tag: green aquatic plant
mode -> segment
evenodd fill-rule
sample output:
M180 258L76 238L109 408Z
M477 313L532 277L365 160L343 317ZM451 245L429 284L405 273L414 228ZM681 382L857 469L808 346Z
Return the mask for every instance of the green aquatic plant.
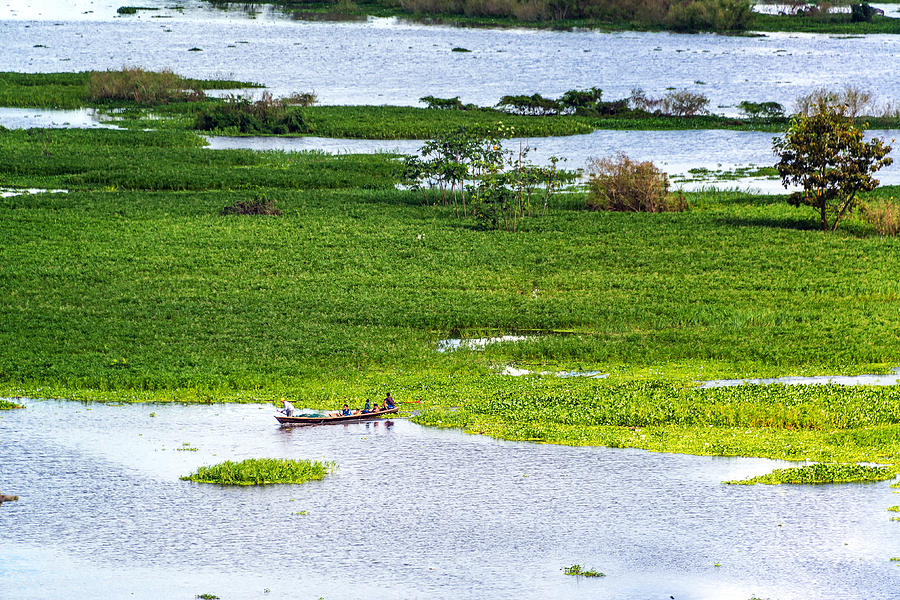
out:
M893 506L891 507L890 507L886 510L893 512L900 512L900 506Z
M278 99L268 91L263 93L261 98L255 101L239 96L227 96L219 103L203 106L197 114L195 128L202 131L218 131L226 133L231 132L246 134L283 134L308 132L309 128L305 122L302 114L290 98Z
M105 101L126 100L145 105L154 105L172 102L195 101L203 100L206 96L203 88L194 81L186 79L169 70L151 71L138 67L126 67L116 71L95 71L90 74L88 82L89 98L94 101Z
M604 573L588 569L583 569L579 564L575 564L562 569L564 574L573 576L586 577L605 577Z
M0 410L7 410L20 409L25 408L25 406L6 400L0 399Z
M322 479L336 468L336 463L329 462L283 459L248 459L237 463L226 461L216 465L200 467L192 474L181 477L182 480L225 485L242 485L297 484Z
M776 470L768 474L747 479L726 481L727 484L734 484L753 485L758 483L771 485L787 483L794 484L815 484L881 481L894 478L897 470L889 467L876 467L853 464L836 464L816 464Z

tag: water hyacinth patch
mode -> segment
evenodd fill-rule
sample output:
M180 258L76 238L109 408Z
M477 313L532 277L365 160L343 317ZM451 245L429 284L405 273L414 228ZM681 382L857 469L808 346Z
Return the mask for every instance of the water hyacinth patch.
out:
M263 485L281 483L303 483L309 481L322 479L336 468L336 464L332 462L284 459L248 459L237 463L228 461L215 465L200 467L192 474L181 477L182 480L225 485Z
M603 577L606 575L601 572L589 569L583 569L579 564L575 564L568 567L563 567L564 574L579 577Z
M6 400L0 400L0 410L8 410L25 408L25 406Z
M743 480L732 480L724 483L745 485L764 484L773 485L785 483L794 484L814 484L882 481L895 477L895 471L888 467L877 467L849 464L814 464L795 468L778 469L768 474Z

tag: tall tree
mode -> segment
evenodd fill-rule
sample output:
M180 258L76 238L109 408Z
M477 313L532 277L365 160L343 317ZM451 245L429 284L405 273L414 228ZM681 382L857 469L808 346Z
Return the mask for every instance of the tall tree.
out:
M894 161L887 155L892 149L877 138L865 143L862 129L855 127L852 120L840 106L823 106L819 111L808 116L799 115L792 120L790 128L783 137L774 139L774 150L780 159L776 166L785 186L800 185L804 190L790 194L789 203L796 205L808 205L817 210L823 230L835 230L841 219L853 209L858 200L857 193L877 188L879 181L871 176L878 170Z

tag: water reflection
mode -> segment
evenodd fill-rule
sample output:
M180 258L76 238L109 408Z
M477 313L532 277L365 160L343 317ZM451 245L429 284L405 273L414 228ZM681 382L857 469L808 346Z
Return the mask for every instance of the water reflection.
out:
M762 460L656 454L627 449L575 448L507 442L418 427L403 420L281 430L270 406L113 406L27 401L28 409L0 414L0 478L4 492L18 494L21 501L2 506L0 546L0 597L93 599L100 597L171 598L213 593L224 598L295 598L299 588L307 597L453 598L477 596L493 598L666 598L747 600L750 596L812 600L828 598L887 600L894 597L900 575L888 558L900 555L900 540L885 508L896 503L887 482L865 485L784 487L722 486L721 481L763 473L784 463ZM179 481L199 465L251 457L307 458L338 461L338 471L324 480L304 485L237 489ZM579 581L562 574L561 568L576 563L607 573L601 581ZM378 579L358 576L377 567ZM197 452L177 452L187 441Z

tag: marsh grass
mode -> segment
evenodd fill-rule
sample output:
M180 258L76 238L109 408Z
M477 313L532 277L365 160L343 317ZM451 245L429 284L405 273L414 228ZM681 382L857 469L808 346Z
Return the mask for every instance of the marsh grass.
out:
M248 459L237 463L228 461L215 465L199 467L194 473L181 477L182 480L223 485L245 485L296 484L322 479L336 468L336 463L304 460L278 459Z
M889 199L882 199L863 204L860 213L863 220L868 223L882 236L895 236L900 234L900 204L892 197Z
M781 484L821 484L882 481L894 478L897 470L889 467L876 467L853 464L814 464L800 467L777 469L768 474L743 480L731 480L724 483L745 485L764 484L772 485Z
M153 72L137 67L127 67L119 71L90 71L71 73L32 73L0 72L0 106L31 108L74 109L88 107L109 107L136 106L150 101L157 104L165 102L171 103L189 99L196 100L201 94L192 94L191 90L230 89L260 87L257 83L228 80L201 80L181 77L169 71Z
M88 82L89 98L96 102L118 100L130 101L142 105L153 105L181 101L197 101L205 99L205 93L200 86L179 76L170 70L150 71L137 67L124 67L119 71L96 71L91 73Z

